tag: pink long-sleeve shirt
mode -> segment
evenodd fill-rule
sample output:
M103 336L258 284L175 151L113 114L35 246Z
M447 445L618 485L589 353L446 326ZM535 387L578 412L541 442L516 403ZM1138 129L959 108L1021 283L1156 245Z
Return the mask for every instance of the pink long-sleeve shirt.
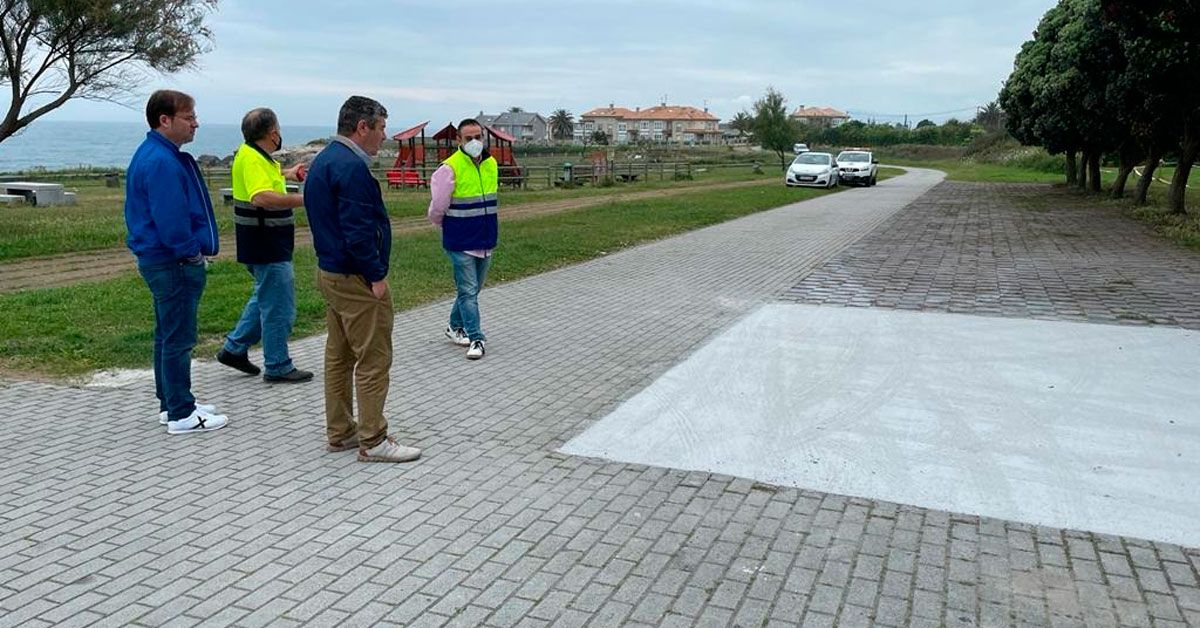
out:
M442 164L433 174L430 179L431 200L427 212L427 217L432 224L441 228L445 214L451 203L451 198L455 185L454 170L447 165ZM463 251L469 255L481 258L489 257L493 253L491 249Z

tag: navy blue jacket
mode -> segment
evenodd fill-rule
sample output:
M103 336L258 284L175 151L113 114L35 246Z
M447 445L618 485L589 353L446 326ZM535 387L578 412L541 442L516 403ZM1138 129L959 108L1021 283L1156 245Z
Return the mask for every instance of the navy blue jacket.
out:
M207 188L195 160L158 132L151 130L134 154L127 172L125 210L125 219L128 232L126 244L143 264L156 264L184 260L201 254L211 256L219 252L219 240L214 212Z
M304 187L304 204L320 269L328 272L360 275L370 282L382 280L388 275L391 246L391 229L379 182L371 174L365 162L348 147L338 142L331 142L313 161L308 171Z

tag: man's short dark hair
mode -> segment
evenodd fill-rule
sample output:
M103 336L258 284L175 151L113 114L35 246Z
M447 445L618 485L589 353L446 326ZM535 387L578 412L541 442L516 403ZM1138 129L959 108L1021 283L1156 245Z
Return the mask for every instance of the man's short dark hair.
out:
M461 136L463 128L470 125L479 126L482 130L483 126L478 120L472 118L468 118L462 120L457 126L457 131L459 136Z
M278 126L278 120L276 115L271 109L263 107L254 109L245 114L241 124L241 128L245 142L252 144L266 137L272 130Z
M339 112L337 127L337 134L344 136L348 136L354 133L360 121L365 121L370 128L375 129L380 118L386 119L388 115L386 108L375 100L361 96L350 96L342 106Z
M149 97L146 107L146 119L151 129L157 129L160 124L160 117L164 115L171 117L175 116L180 109L194 109L194 100L190 95L174 90L157 90Z

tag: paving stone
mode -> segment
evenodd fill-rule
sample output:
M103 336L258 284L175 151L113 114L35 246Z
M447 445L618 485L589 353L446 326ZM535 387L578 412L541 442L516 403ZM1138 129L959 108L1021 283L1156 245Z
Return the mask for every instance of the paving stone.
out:
M193 378L198 395L232 415L228 430L189 439L168 438L157 424L150 383L103 390L38 382L0 382L0 438L6 443L6 474L0 477L0 626L62 623L198 625L696 626L859 625L1200 625L1199 551L1167 544L1044 527L768 485L741 478L565 456L556 450L761 303L785 301L1200 328L1200 255L1172 247L1113 210L1044 186L943 183L916 199L933 180L922 174L755 215L519 281L489 285L480 296L490 355L473 364L441 338L448 301L401 312L395 321L393 379L387 410L394 433L426 451L421 461L404 465L365 465L323 450L322 386L269 387L209 361L197 362ZM67 438L53 461L39 455L46 412L69 424L101 412L123 420ZM293 341L296 362L321 373L323 337ZM467 377L486 404L460 393ZM572 338L577 347L568 353L547 337ZM503 280L503 243L494 275Z

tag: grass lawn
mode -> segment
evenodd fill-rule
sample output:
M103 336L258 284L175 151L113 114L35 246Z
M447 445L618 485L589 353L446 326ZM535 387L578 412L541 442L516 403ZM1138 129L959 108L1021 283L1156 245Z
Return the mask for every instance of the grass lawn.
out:
M124 187L106 188L102 178L60 177L46 175L37 177L39 181L60 182L78 193L78 205L49 207L7 206L0 209L0 262L35 256L123 247L126 233L123 213ZM583 187L571 189L507 190L502 191L502 201L507 208L542 201L603 196L649 190L683 188L716 183L768 179L776 175L769 167L763 174L755 174L750 167L731 167L693 166L692 180L655 179L605 187ZM384 199L393 218L403 218L423 215L428 205L428 189L389 189L385 187ZM210 192L214 200L221 234L233 234L232 207L221 205L220 188L229 186L228 174L208 176ZM301 210L298 224L306 224Z
M1062 182L1065 180L1062 174L1053 173L1002 165L960 160L937 160L935 161L905 161L900 164L941 170L947 174L947 179L951 181L976 182L1050 183Z
M0 368L10 373L41 377L77 376L101 368L147 366L151 357L153 320L150 296L137 274L102 282L0 295ZM618 202L556 214L503 222L502 241L489 276L493 284L532 275L648 241L828 193L820 190L787 188L781 185L702 191L661 199ZM437 231L399 235L394 241L390 276L398 310L409 308L451 295L453 288L450 268L442 250ZM199 314L201 340L195 355L202 358L212 355L237 318L252 285L246 270L230 259L213 263ZM297 321L293 338L323 332L324 304L315 287L315 259L311 248L304 247L295 252ZM879 178L895 176L898 170L884 169Z

